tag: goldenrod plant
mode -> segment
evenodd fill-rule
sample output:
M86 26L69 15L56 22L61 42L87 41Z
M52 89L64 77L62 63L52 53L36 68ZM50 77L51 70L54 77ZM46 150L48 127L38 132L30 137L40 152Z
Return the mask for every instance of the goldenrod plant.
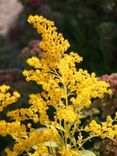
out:
M14 110L7 112L8 119L10 118L9 122L4 121L0 121L0 135L4 136L9 135L15 140L14 146L11 148L6 148L5 151L8 156L28 155L29 156L94 156L96 155L92 152L84 149L83 147L85 143L95 137L115 139L114 138L117 134L117 126L115 123L117 119L117 113L113 120L109 115L104 123L98 123L93 119L88 125L84 126L82 124L82 118L84 118L83 109L89 108L91 104L91 100L97 98L103 98L105 94L111 94L110 86L105 82L97 79L95 73L90 74L85 70L76 68L76 63L80 63L83 59L77 53L71 52L68 54L64 54L70 46L69 42L65 39L61 33L58 33L53 21L48 20L41 16L35 16L29 15L28 22L33 25L34 28L36 28L38 33L41 34L42 39L39 45L43 52L41 58L33 57L27 59L27 63L31 69L22 71L24 76L25 76L27 81L35 81L38 85L42 87L42 91L40 93L34 94L29 95L29 107ZM7 106L14 102L20 97L19 93L15 92L11 95L8 91L9 87L4 85L0 86L0 102L1 104L0 109L1 111ZM50 118L48 111L50 107L54 107L54 112L52 117ZM34 124L39 125L38 129ZM88 134L84 136L84 132Z

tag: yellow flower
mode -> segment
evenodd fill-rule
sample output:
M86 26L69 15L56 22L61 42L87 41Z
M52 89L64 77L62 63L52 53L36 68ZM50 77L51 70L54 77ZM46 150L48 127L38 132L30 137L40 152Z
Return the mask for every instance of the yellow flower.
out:
M29 154L29 156L47 156L48 154L48 150L46 146L42 145L40 145L36 151L32 154Z
M117 132L116 134L117 128L117 126L115 125L113 125L113 121L115 120L111 120L113 119L109 116L108 115L106 122L101 122L103 123L99 124L94 120L91 121L89 125L88 125L83 129L87 132L90 132L97 136L99 136L103 139L106 137L112 138L112 139L116 136Z
M6 148L5 151L7 154L7 156L17 156L17 153L12 151L8 148Z
M11 104L16 102L20 97L20 94L16 91L13 92L13 94L12 96L10 92L7 91L11 88L9 86L5 85L1 85L0 88L0 112L3 111L4 108Z
M52 67L56 66L56 64L61 58L64 53L68 48L70 46L68 41L64 39L62 34L56 32L57 28L54 26L54 22L50 21L46 19L41 16L36 16L38 15L34 16L30 15L28 19L28 22L34 26L34 28L36 28L38 33L42 34L42 39L40 43L40 48L45 52L42 57L47 60L46 61L45 63Z
M72 125L75 121L77 117L77 115L74 111L72 106L68 106L65 108L59 108L57 109L57 113L56 113L59 119L62 120L62 119L66 122L72 123Z
M1 120L0 123L0 135L4 136L9 135L11 135L14 139L19 138L22 136L22 133L25 137L26 135L25 127L24 125L23 127L19 121L11 122L6 122L3 120Z
M63 146L59 152L61 156L80 156L79 152L75 150L73 150L69 148L67 148Z

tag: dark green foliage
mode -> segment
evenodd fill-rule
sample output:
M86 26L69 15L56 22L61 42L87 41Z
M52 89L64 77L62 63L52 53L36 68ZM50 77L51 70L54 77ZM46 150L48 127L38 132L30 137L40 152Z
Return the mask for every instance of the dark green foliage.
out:
M78 53L79 53L83 56L85 60L83 63L83 67L88 69L90 71L94 71L98 74L108 73L115 72L117 71L117 65L116 61L117 57L117 48L116 44L117 38L117 1L115 0L84 0L86 1L78 0L64 0L66 1L61 0L57 2L55 4L53 0L47 2L50 5L53 12L53 16L59 26L61 32L63 32L66 37L70 40L71 45L73 49L78 49Z

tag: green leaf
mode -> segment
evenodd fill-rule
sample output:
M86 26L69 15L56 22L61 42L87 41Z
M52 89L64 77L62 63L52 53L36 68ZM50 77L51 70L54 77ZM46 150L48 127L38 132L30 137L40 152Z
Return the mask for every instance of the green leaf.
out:
M91 152L93 151L86 150L82 150L78 152L81 154L79 155L84 156L96 156L95 153Z
M49 142L45 142L44 145L49 147L56 148L57 146L56 142L52 141L47 141Z

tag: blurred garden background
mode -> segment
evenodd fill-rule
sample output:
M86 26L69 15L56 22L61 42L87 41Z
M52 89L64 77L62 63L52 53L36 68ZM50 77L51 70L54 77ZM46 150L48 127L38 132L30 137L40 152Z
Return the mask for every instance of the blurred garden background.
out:
M71 46L68 52L72 50L76 52L82 56L84 60L80 65L83 69L87 69L90 73L95 72L98 77L110 83L113 91L113 94L104 98L101 100L97 99L91 109L88 113L89 118L86 120L90 120L93 116L102 120L108 115L114 115L115 111L117 111L117 45L117 0L52 0L0 0L0 84L4 83L12 86L12 88L18 90L21 94L22 90L24 93L22 101L22 105L24 101L25 102L28 96L29 92L32 92L37 89L33 83L27 84L22 76L22 72L24 68L28 68L25 62L28 57L35 55L40 57L41 53L41 49L39 47L39 43L41 39L34 29L27 23L27 19L30 14L35 15L42 15L54 21L58 29L70 42ZM96 140L96 143L90 147L96 152L97 156L117 156L117 141L115 142L110 141L100 142L100 140ZM7 143L8 138L6 139L0 138L0 147L1 151ZM4 119L4 114L0 114L0 119ZM17 107L21 107L21 103L18 103Z

